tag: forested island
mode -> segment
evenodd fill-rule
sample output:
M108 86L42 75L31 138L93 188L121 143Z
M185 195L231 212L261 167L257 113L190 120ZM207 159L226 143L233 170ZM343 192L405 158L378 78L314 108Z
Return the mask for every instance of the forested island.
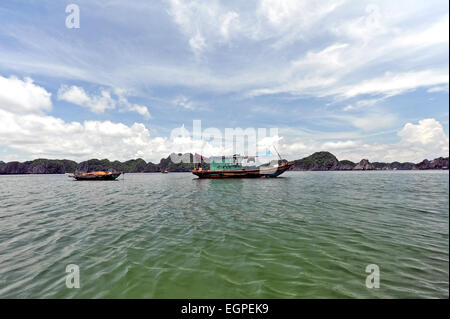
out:
M37 159L32 161L20 162L15 161L6 163L0 160L0 174L4 175L9 174L57 174L72 173L76 171L88 172L89 171L105 170L118 171L128 173L148 173L165 171L174 172L188 172L192 170L195 165L192 163L193 155L189 153L190 163L176 163L172 162L170 156L166 158L161 159L158 164L152 163L139 158L123 162L117 161L111 161L107 159L92 159L78 163L74 161L65 159L61 160L43 159ZM309 156L294 161L295 164L292 169L296 171L329 171L386 170L412 170L449 169L449 157L440 157L433 160L426 159L419 163L403 162L404 163L396 162L389 163L377 162L371 162L367 159L362 159L358 164L348 160L343 160L339 161L334 155L329 152L317 152ZM207 163L201 162L204 168L208 167Z
M339 161L334 155L329 152L317 152L307 157L294 161L295 163L293 170L304 171L337 171L360 170L416 170L439 169L448 169L449 165L449 158L440 157L430 161L426 159L419 163L405 162L399 162L395 161L391 163L379 162L371 162L367 159L362 159L358 164L348 160L343 160Z

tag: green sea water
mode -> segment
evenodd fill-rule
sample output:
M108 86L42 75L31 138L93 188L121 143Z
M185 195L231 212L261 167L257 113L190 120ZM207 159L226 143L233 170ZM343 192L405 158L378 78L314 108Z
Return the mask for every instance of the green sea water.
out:
M74 181L63 175L0 176L0 298L449 298L449 171L373 171L369 172L288 172L275 179L199 180L189 173L151 174L126 174L123 181L88 182ZM66 288L66 267L69 263L78 265L80 272L80 288ZM380 288L366 288L366 267L374 263L380 268Z

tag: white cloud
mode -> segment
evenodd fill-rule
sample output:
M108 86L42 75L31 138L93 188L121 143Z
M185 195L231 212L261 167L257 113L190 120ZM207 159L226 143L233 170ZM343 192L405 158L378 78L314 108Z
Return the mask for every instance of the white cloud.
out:
M301 32L305 32L345 2L343 1L323 1L319 2L300 0L261 0L256 15L256 19L263 22L259 24L254 24L254 28L258 28L256 33L263 38L272 32L279 37L284 38L283 40L296 38L306 36Z
M289 66L282 67L272 78L278 80L273 83L267 83L265 88L252 89L250 96L285 93L289 94L320 97L337 95L341 98L348 98L364 94L379 94L389 96L400 94L419 88L448 83L448 62L438 68L431 69L426 61L432 61L438 57L442 57L448 54L448 14L438 18L437 23L425 24L419 24L412 22L412 26L404 27L406 17L399 21L396 14L388 13L388 6L383 10L381 6L367 5L365 15L352 19L344 19L331 22L328 30L321 30L325 33L330 32L336 34L336 40L320 49L310 49L299 57L292 60ZM415 14L414 7L405 8Z
M175 23L179 25L181 32L185 34L189 39L189 45L194 54L198 55L202 53L202 51L206 49L206 40L204 35L207 31L209 35L209 30L202 27L204 23L212 23L216 24L221 13L219 13L220 8L215 1L201 4L192 1L170 0L169 2L170 6L169 13L172 17Z
M204 51L206 47L205 39L199 32L189 40L189 44L191 48L194 52L195 54L199 54L202 53L203 49Z
M449 88L448 84L446 85L440 86L436 86L431 88L427 90L428 93L445 92L449 93Z
M239 17L239 14L233 11L230 11L225 14L220 28L220 32L222 36L225 40L228 40L230 36L230 33Z
M139 157L143 158L147 161L159 162L161 158L166 157L173 152L182 152L201 153L205 155L231 154L231 150L226 150L222 147L207 141L194 142L191 136L169 138L161 137L151 137L150 132L144 124L136 123L128 125L106 121L67 122L55 117L41 114L35 114L19 115L0 108L0 122L5 124L0 126L0 144L28 155L29 159L42 158L66 158L80 161L92 158L107 158L111 160L126 160Z
M140 105L136 104L131 104L128 106L128 110L131 111L137 112L139 114L148 119L151 118L151 114L149 112L147 107L145 106Z
M401 141L394 143L368 143L359 139L355 139L342 141L332 141L320 142L310 137L306 137L301 140L296 140L286 141L281 144L281 152L292 159L300 158L321 150L332 152L339 160L347 159L358 163L363 158L368 158L371 162L378 161L384 162L405 161L417 163L426 158L433 159L442 156L449 156L449 138L444 131L442 126L436 119L422 119L417 124L407 123L398 132Z
M433 118L420 120L418 124L407 123L403 128L398 134L402 139L402 141L411 145L424 146L429 146L433 148L440 149L448 151L449 138L445 133L441 124Z
M373 106L384 99L385 98L379 98L377 99L364 99L360 100L355 103L351 104L345 106L342 110L346 112L349 111L359 110L359 109L372 107Z
M127 111L136 112L144 117L144 118L149 119L151 118L151 115L147 107L142 105L130 103L126 97L126 95L129 93L125 90L116 88L113 93L118 97L118 101L117 103L120 108L121 111Z
M123 160L138 157L155 162L173 152L195 152L211 155L223 154L229 151L207 141L195 144L190 136L171 139L160 137L151 137L149 131L144 124L138 123L129 126L124 124L104 121L67 122L58 118L40 113L30 114L20 114L13 112L7 107L0 105L0 144L28 155L32 158L42 157L53 158L68 158L78 160L85 160L91 158L105 158ZM317 140L316 134L306 134L302 139L297 138L286 140L277 136L275 139L280 140L279 151L285 157L292 159L297 159L321 150L329 150L340 159L349 159L357 162L362 158L368 158L372 161L409 161L418 162L426 158L431 159L440 156L448 156L448 147L449 139L440 123L434 119L423 119L416 124L408 123L397 133L401 141L397 143L385 144L367 143L359 139L336 140L343 134L331 134L320 137L333 140L324 141ZM276 141L271 139L266 144L271 145Z
M342 119L347 120L354 126L365 131L372 131L378 129L391 127L397 122L397 118L394 114L385 113L383 114L370 114L363 116L356 116L342 117Z
M410 54L410 49L405 47L400 48L394 40L392 44L384 44L379 48L372 49L365 44L351 45L344 43L336 43L318 51L309 51L301 58L292 61L288 71L279 70L279 76L275 77L281 85L260 89L253 89L250 96L285 93L300 95L321 97L335 95L345 99L365 94L391 96L401 94L417 88L448 84L449 80L448 66L437 69L424 69L407 72L395 72L389 71L380 76L373 76L371 72L365 75L363 69L379 59L381 64L386 57L395 58L400 52L406 55ZM363 74L363 80L360 79L361 75L350 75L355 72Z
M441 18L435 23L429 27L414 34L411 34L398 40L398 45L406 47L420 47L449 42L449 15L447 14Z
M338 141L334 142L332 141L324 143L322 145L321 149L323 149L331 151L345 149L353 149L362 145L360 141L349 140L347 141Z
M91 158L103 158L123 160L139 157L159 163L160 158L168 156L172 152L194 152L202 149L213 154L219 150L206 142L198 146L190 137L188 143L184 140L175 139L171 140L161 137L151 137L150 132L144 124L138 122L131 125L106 121L67 122L59 118L39 112L30 112L26 113L18 112L17 108L11 109L9 104L0 103L0 145L19 151L23 154L28 154L29 159L44 157L49 158L67 158L81 161ZM88 95L81 87L62 87L59 93L62 98L72 102L91 106L105 95L94 97ZM113 93L119 97L114 103L126 107L143 115L148 114L148 110L136 104L130 104L125 97L126 91L117 89ZM18 99L17 103L24 103L18 109L23 110L27 109L29 103L28 99ZM32 90L36 89L31 80L19 82L20 86L30 86ZM47 92L43 89L38 87L37 93Z
M145 117L146 118L150 118L151 116L146 106L130 103L125 96L126 91L119 89L115 89L113 93L117 96L117 100L112 97L112 93L108 90L105 89L101 90L99 95L88 95L83 88L76 86L70 86L62 85L58 91L58 99L62 100L84 107L89 108L92 112L99 113L114 109L118 106L122 108L121 110L136 112Z
M354 133L398 125L404 108L400 109L398 118L381 115L376 101L419 88L427 89L431 93L448 90L448 13L440 9L443 3L416 1L379 1L376 6L366 6L366 2L348 0L337 4L333 1L286 1L220 2L215 0L198 2L170 0L167 17L164 4L155 4L140 0L127 5L122 1L114 1L106 9L100 0L86 2L90 13L108 26L88 36L62 36L51 27L52 23L26 26L6 22L0 30L0 37L13 41L17 45L5 45L0 52L0 68L17 70L18 74L35 74L66 79L68 84L78 80L109 88L93 93L78 87L63 87L59 90L65 100L101 113L113 109L136 112L148 118L150 114L146 106L132 103L127 92L110 89L116 87L127 87L143 96L151 91L152 95L164 94L175 87L189 96L200 96L212 100L208 93L234 93L221 95L233 110L254 101L244 100L248 95L289 94L318 98L313 105L334 101L341 102L348 99L346 110L345 116L324 119L315 126L339 127L348 131L355 127L359 129L344 135L329 133L333 143L339 138L343 139L339 147L343 148ZM19 80L18 91L0 88L0 107L11 113L43 112L51 109L50 93L27 79ZM362 154L387 157L396 155L394 148L360 142L360 153L348 145L350 154ZM287 142L286 147L307 152L320 149L325 139L320 140ZM202 103L185 98L175 104L186 109L195 109ZM108 41L109 33L103 33L103 29L117 34L119 41ZM339 112L331 107L325 111L327 115ZM191 52L201 55L201 59L191 58ZM155 32L155 25L161 26L164 32ZM316 114L321 113L320 106L310 112ZM148 23L149 15L158 19ZM173 19L176 29L169 23L167 19ZM263 112L263 108L254 108L253 112ZM366 111L360 118L353 115ZM308 112L304 106L300 110ZM409 114L413 118L418 114Z
M63 86L59 89L58 94L58 99L60 100L64 100L74 104L81 105L86 105L87 106L92 103L91 99L86 93L83 88L75 86L67 87L69 86ZM97 109L94 104L93 110L97 110Z
M364 81L361 83L338 89L343 92L341 94L348 98L363 94L375 94L394 95L402 93L406 91L422 87L432 86L440 84L444 84L449 82L448 70L437 69L439 70L426 70L414 72L396 73L387 72L384 76Z
M0 109L0 121L5 124L0 127L0 143L8 147L28 153L33 158L43 157L54 158L66 158L78 160L84 160L90 158L129 159L135 157L143 157L156 160L162 153L166 154L170 150L165 148L165 139L157 138L150 138L149 132L143 124L136 123L130 126L119 123L114 123L107 121L66 122L56 117L36 114L24 115L19 115Z
M388 31L388 29L383 18L380 7L374 4L368 4L365 9L366 14L352 20L348 20L340 25L339 25L332 30L338 34L347 36L347 37L355 39L360 40L365 43L378 36L386 34Z
M89 108L93 112L98 113L102 113L106 110L115 108L116 102L112 98L110 92L103 90L99 93L101 94L96 96L93 95L89 97L82 87L74 86L62 86L58 91L58 99L66 101L80 106Z
M416 72L426 71L430 68L448 68L448 14L436 9L439 4L427 2L379 1L376 6L359 1L327 1L265 0L249 2L190 1L170 0L167 7L137 1L126 6L123 1L114 1L108 8L113 15L103 14L106 18L98 23L107 23L112 30L122 30L120 41L94 41L77 36L76 44L48 30L15 26L12 31L5 26L0 32L20 43L20 51L5 47L0 53L0 65L6 69L14 68L21 71L80 80L110 87L130 87L137 90L147 89L151 86L201 88L205 91L224 91L255 95L285 93L320 97L340 94L364 80L382 78L384 73L401 74L409 70ZM167 23L165 12L178 29L163 27L170 41L155 34L151 37L141 37L142 41L132 41L127 32L135 34L137 25L142 35L154 32L154 24L147 23L147 15L161 16L161 24ZM101 1L89 1L89 8L99 19L103 10ZM183 48L202 56L202 59L190 59ZM98 40L105 39L105 34L98 32ZM67 56L78 57L68 61Z
M213 45L218 45L229 42L232 38L237 38L256 41L260 41L268 39L275 39L275 47L279 47L295 39L305 36L305 32L345 1L324 1L317 3L309 1L289 0L264 0L251 3L253 7L250 13L237 6L230 7L226 2L213 1L195 1L169 0L170 6L169 13L172 17L174 22L179 26L181 32L189 38L189 43L193 52L197 54L202 52L207 43Z
M193 102L188 98L185 96L182 95L178 96L171 102L175 105L183 108L187 110L192 110L196 109L196 108Z
M16 114L0 108L0 144L29 154L30 158L46 157L51 158L67 158L77 160L85 160L91 158L103 158L123 160L139 157L143 157L147 160L159 161L161 157L166 156L178 146L170 142L166 138L156 137L152 138L147 128L142 123L135 123L130 126L124 124L107 121L66 122L61 119L51 116L40 114Z
M51 98L51 93L48 92L43 88L33 83L33 79L27 78L23 80L13 77L7 78L0 76L0 107L15 113L34 113L51 110L52 105Z
M310 71L314 71L320 70L320 73L326 73L344 68L347 65L348 61L345 56L346 48L347 50L350 44L344 43L337 43L329 46L322 50L317 52L313 52L309 51L306 56L300 59L293 61L292 64L293 68L297 70L304 70L309 69Z

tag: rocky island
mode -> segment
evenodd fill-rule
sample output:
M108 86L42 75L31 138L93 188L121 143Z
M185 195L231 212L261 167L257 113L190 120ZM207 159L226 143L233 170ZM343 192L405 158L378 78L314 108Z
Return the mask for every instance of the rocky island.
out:
M409 162L402 163L398 162L387 163L381 162L375 162L371 163L368 159L362 159L358 164L348 160L343 160L339 161L333 153L322 151L324 152L317 152L309 156L299 160L294 161L295 163L293 170L304 171L339 171L362 170L400 170L423 169L442 169L448 169L448 163L449 159L441 157L432 161L432 162L426 160L420 163L435 163L434 165L422 165L415 167L420 164L416 164Z
M90 171L105 170L118 171L128 173L148 173L165 171L174 172L190 172L194 166L192 162L193 154L184 154L189 156L191 163L175 163L171 161L170 157L164 158L157 164L151 162L147 162L141 158L130 160L124 162L118 161L111 161L107 159L92 159L78 163L74 161L65 159L61 160L41 159L37 159L32 161L20 162L15 161L6 163L0 160L0 175L13 174L57 174L72 173L76 171ZM358 164L348 160L339 160L331 152L321 151L301 159L295 160L292 170L299 171L340 171L393 170L427 170L431 169L448 170L449 166L449 157L440 157L430 161L426 159L421 162L416 164L409 162L394 162L390 163L376 162L371 163L368 159L362 159ZM207 163L202 163L202 166L207 167Z

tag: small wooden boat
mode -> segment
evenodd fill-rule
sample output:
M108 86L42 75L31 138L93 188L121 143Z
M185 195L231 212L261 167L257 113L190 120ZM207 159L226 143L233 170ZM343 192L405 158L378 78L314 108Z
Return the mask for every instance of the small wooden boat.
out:
M241 165L239 155L233 155L233 157L221 157L211 158L210 167L209 169L205 170L201 168L194 168L192 173L200 178L271 178L279 176L294 165L294 162L289 162L285 160L277 161L277 164L272 166L267 165L263 165L259 167L246 168Z
M168 170L161 170L161 173L165 174L168 173Z
M97 171L93 171L95 172L81 173L77 172L68 176L78 180L90 180L97 181L101 180L104 181L111 180L115 180L123 173L121 172L115 172Z

